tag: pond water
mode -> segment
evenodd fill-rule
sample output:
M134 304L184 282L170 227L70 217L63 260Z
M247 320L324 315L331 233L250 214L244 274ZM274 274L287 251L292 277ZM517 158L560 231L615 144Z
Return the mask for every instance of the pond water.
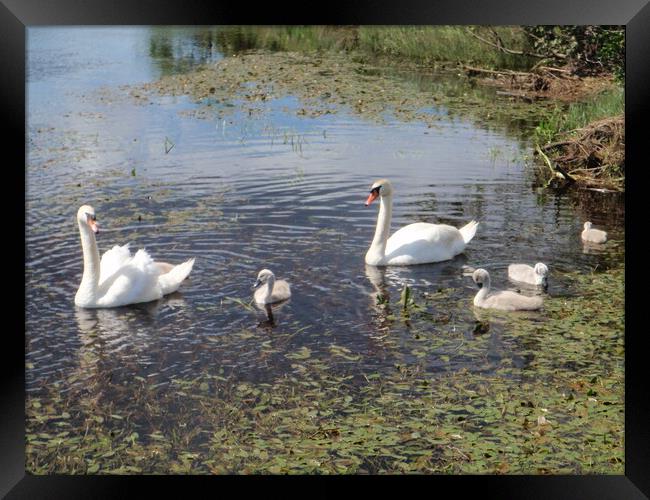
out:
M477 289L462 266L487 268L495 288L517 289L506 277L508 263L545 261L550 270L549 297L579 295L564 276L574 270L586 273L620 265L624 259L624 203L622 195L587 192L579 194L543 193L533 187L532 167L522 159L532 146L503 127L480 128L473 120L449 114L443 106L430 109L442 117L434 128L415 122L370 123L346 110L313 118L296 114L301 102L289 95L265 102L262 113L252 115L236 105L224 119L197 119L190 113L197 106L187 97L162 96L142 105L126 98L124 86L142 83L224 57L208 31L174 28L43 28L28 28L28 164L26 174L26 364L27 392L36 396L55 383L60 392L102 398L117 413L132 400L133 379L144 380L151 387L164 392L173 381L208 372L255 384L297 374L296 359L321 359L333 373L348 374L361 383L365 374L390 372L397 365L415 366L432 376L462 370L489 372L505 357L523 372L531 359L521 342L494 325L480 343L474 333L478 318L471 304ZM97 241L101 252L130 241L133 250L144 246L155 259L176 263L195 256L194 270L178 292L157 302L107 310L82 310L72 302L82 274L82 255L75 215L82 203L94 205L101 228ZM416 221L462 226L474 218L480 222L477 233L463 254L448 262L408 267L374 268L365 266L363 258L373 236L378 206L363 206L372 182L382 176L391 179L395 190L392 230ZM267 322L266 313L251 306L251 286L262 267L291 282L293 297L273 311L274 324ZM585 251L579 237L585 219L608 231L611 241L601 250ZM400 320L400 295L406 283L427 314ZM532 323L544 321L544 312L529 315ZM411 76L435 84L435 76ZM388 306L378 302L378 293L388 299Z

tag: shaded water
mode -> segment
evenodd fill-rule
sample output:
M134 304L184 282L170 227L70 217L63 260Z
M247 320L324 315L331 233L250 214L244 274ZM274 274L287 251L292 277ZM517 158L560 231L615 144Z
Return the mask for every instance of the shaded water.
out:
M262 382L297 373L294 360L306 357L325 360L332 370L360 379L364 374L388 371L404 363L432 374L462 370L488 372L505 356L523 371L530 360L525 342L508 338L496 323L489 331L489 341L474 343L477 318L470 303L477 290L462 266L488 268L494 287L516 289L505 277L510 262L544 262L550 267L549 296L577 295L562 274L574 270L589 272L620 264L624 258L623 196L589 192L578 195L542 193L532 188L532 174L521 158L530 146L506 130L481 128L460 116L447 117L444 107L431 110L444 116L437 127L391 121L382 125L368 123L346 112L313 118L297 116L298 101L290 96L266 102L262 114L251 115L239 109L224 119L199 120L182 113L196 106L185 97L162 97L152 104L135 105L118 86L143 82L223 57L209 36L190 30L164 28L29 28L28 35L27 300L26 345L27 391L33 395L57 382L61 392L80 391L111 400L116 412L132 398L131 382L138 378L163 391L174 379L192 379L198 373L217 373L239 380ZM194 270L178 292L157 302L107 310L81 310L72 303L82 273L82 254L74 214L82 203L93 204L102 230L98 237L100 252L127 242L146 248L154 258L174 263L196 256ZM378 207L363 207L371 183L382 176L391 179L395 190L392 230L415 221L450 224L459 227L473 219L481 222L476 236L462 255L449 262L389 269L366 267L363 259L374 232ZM243 305L251 301L251 286L261 268L269 268L292 284L293 298L274 311L275 326L265 324L265 313ZM602 249L584 250L579 235L586 219L609 232L611 241ZM405 322L399 318L399 297L405 283L428 313ZM388 297L388 307L378 306L377 293ZM545 321L543 313L534 313L531 322Z

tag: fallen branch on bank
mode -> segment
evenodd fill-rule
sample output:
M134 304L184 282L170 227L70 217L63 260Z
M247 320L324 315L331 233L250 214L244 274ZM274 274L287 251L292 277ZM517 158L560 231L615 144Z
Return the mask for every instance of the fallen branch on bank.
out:
M533 76L533 73L527 72L520 72L508 70L493 70L482 68L474 67L467 65L462 65L462 68L472 76L472 73L481 73L497 75L514 76Z
M472 36L482 42L504 53L512 55L517 55L538 58L544 60L553 57L560 59L566 59L567 55L558 53L553 51L551 55L547 54L541 54L527 51L510 49L511 48L506 47L501 38L494 28L489 28L496 41L489 40L480 36L472 29L468 27L467 31Z
M554 178L558 178L569 183L574 183L576 179L568 173L557 164L554 166L546 154L542 150L538 144L536 147L536 153L541 156L551 172L552 176L548 181L547 186L551 183Z
M620 116L596 121L586 126L569 132L577 135L572 137L546 145L536 147L535 154L542 158L551 171L551 180L555 178L569 177L581 184L597 186L611 186L621 189L624 185L625 141L624 117ZM553 156L552 161L546 153Z
M542 98L539 96L530 96L522 93L503 91L496 91L496 94L500 96L517 98L525 101L531 103Z

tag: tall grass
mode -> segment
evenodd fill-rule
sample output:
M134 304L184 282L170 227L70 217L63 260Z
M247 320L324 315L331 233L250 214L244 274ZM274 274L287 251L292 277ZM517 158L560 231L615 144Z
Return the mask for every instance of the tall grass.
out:
M593 96L587 101L572 103L565 107L557 107L539 123L535 130L535 139L537 143L544 144L554 141L561 135L580 128L598 120L610 117L622 115L624 111L624 90L621 85L602 92Z
M472 36L469 30L474 29L485 38L490 38L487 27L450 26L245 26L221 27L217 34L217 40L221 48L227 52L257 48L287 51L342 50L349 51L353 50L373 55L382 55L401 58L423 64L437 62L472 63L487 67L514 69L528 69L534 61L519 55L506 54ZM522 29L514 26L493 27L506 47L516 50L525 50L527 41Z
M275 51L353 50L357 45L357 27L305 26L226 26L220 28L217 33L217 41L222 49L228 53L251 49L265 49Z
M487 67L515 69L527 69L532 65L528 57L504 53L472 36L470 30L474 29L484 38L490 38L486 27L452 26L360 26L359 31L359 46L361 50L379 54L403 57L421 63L430 63L438 61L472 63ZM526 49L526 39L520 27L501 26L494 28L506 47L520 51Z

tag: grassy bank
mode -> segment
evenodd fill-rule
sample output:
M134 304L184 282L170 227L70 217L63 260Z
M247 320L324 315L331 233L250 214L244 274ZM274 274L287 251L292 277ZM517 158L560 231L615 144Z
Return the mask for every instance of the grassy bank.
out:
M488 28L465 26L368 26L346 27L309 26L272 27L222 27L217 33L217 40L220 48L228 53L249 49L263 49L277 51L313 51L320 50L355 51L360 54L390 57L428 65L438 62L445 63L472 63L494 68L527 69L535 62L528 57L506 53L493 49L469 33L474 32L480 34ZM526 49L526 40L522 28L505 26L494 29L507 46L517 50Z
M599 93L584 101L558 107L544 118L535 130L534 141L540 147L539 162L559 166L565 179L560 184L573 179L579 183L621 189L624 182L625 166L624 89L617 85L609 89ZM546 182L558 179L557 168L542 168Z
M609 117L622 115L624 108L624 89L618 85L593 96L587 101L572 103L565 106L558 106L542 120L535 130L534 140L542 146L556 141L561 137L571 133L592 123Z
M360 27L359 32L359 48L370 53L408 59L421 64L430 64L436 62L471 63L488 67L514 69L513 70L530 68L534 61L527 57L505 53L497 50L490 50L486 44L470 34L476 31L480 33L487 28L481 27L457 26L436 26L432 27ZM517 50L525 50L526 42L522 30L517 27L496 27L495 30L506 45Z

